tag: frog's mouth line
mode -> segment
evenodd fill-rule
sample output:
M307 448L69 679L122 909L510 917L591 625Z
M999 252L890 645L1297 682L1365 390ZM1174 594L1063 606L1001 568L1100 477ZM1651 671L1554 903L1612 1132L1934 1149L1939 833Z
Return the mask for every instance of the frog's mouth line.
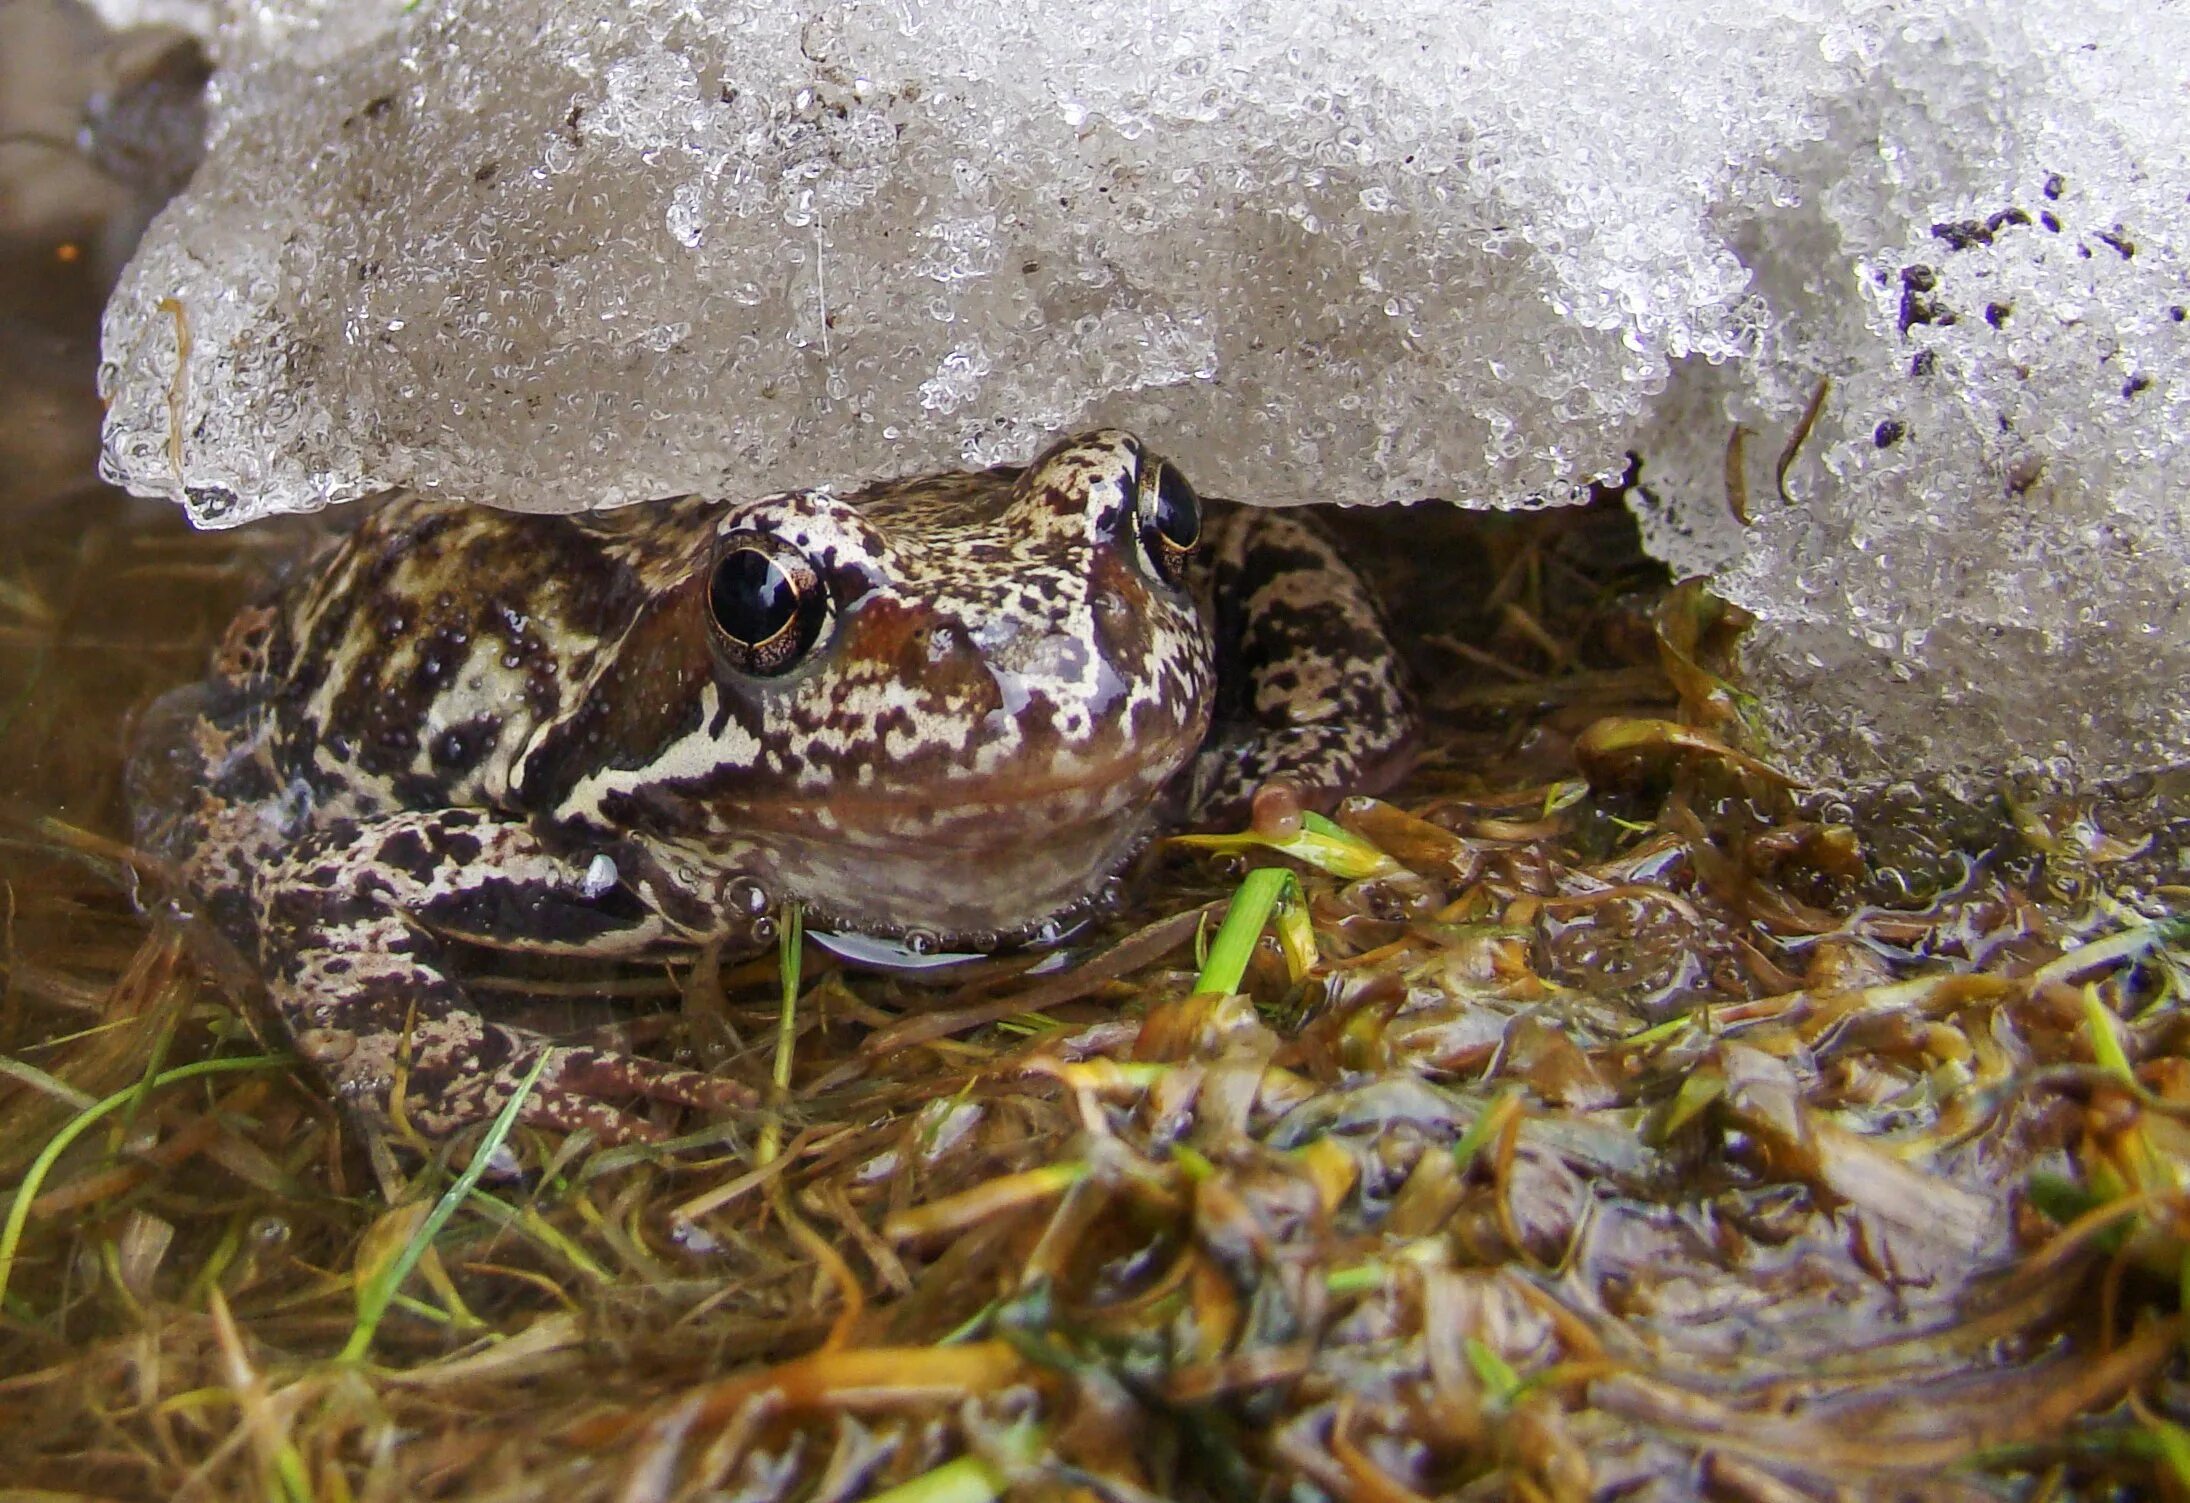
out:
M1099 903L1106 885L1146 846L1145 829L1109 848L1091 865L1077 852L1012 867L977 861L954 863L937 872L932 852L914 870L902 863L859 861L833 867L826 863L803 868L800 897L809 930L822 930L858 949L881 950L903 947L913 955L988 954L1026 944L1048 944L1080 925Z
M1121 833L1140 824L1190 758L1162 770L1142 752L1120 755L1078 774L1001 776L958 788L947 784L917 793L846 787L812 795L766 797L736 804L735 821L744 831L792 837L803 843L834 846L850 851L883 851L915 841L918 849L967 856L1000 849L1073 842L1095 828L1117 825Z

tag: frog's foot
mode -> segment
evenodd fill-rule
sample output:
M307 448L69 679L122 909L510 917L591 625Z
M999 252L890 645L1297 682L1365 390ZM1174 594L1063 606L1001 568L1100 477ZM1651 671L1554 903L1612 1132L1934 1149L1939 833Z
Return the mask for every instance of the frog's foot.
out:
M372 1114L403 1123L421 1136L439 1138L497 1114L537 1067L539 1074L519 1111L521 1123L568 1132L590 1130L604 1143L652 1142L667 1134L616 1102L657 1101L715 1114L752 1106L757 1098L743 1085L696 1071L597 1048L559 1045L517 1029L490 1023L479 1033L464 1025L477 1020L446 1018L406 1040L396 1039L396 1069L349 1098Z
M756 1094L735 1081L638 1057L590 1048L550 1046L548 1063L519 1116L525 1123L565 1131L589 1129L604 1143L660 1141L666 1134L652 1124L608 1103L615 1100L637 1098L674 1104L714 1116L755 1106ZM527 1060L523 1072L502 1071L513 1090L532 1066Z
M1273 780L1290 784L1310 807L1326 808L1344 795L1380 793L1404 776L1415 755L1418 721L1401 658L1370 588L1311 519L1288 512L1241 506L1227 509L1213 528L1209 585L1218 632L1219 726L1192 769L1187 795L1188 817L1203 823L1237 823L1245 817L1257 790Z
M568 1130L586 1128L613 1142L652 1140L661 1132L622 1107L639 1098L717 1112L750 1106L754 1095L735 1082L589 1045L558 1044L538 1034L482 1015L448 971L441 935L453 934L535 953L641 954L663 941L660 916L584 861L543 850L525 827L470 811L441 811L336 826L312 836L256 883L257 906L264 917L258 939L270 997L301 1053L318 1067L341 1099L368 1120L436 1139L495 1115L538 1065L540 1073L520 1112L525 1122Z
M321 1026L295 1030L298 1049L322 1071L340 1099L365 1120L408 1136L439 1139L496 1116L538 1067L539 1072L520 1109L519 1122L564 1131L590 1130L605 1143L657 1141L666 1134L625 1107L637 1101L661 1102L713 1115L751 1107L757 1097L743 1084L705 1073L596 1047L563 1045L525 1030L485 1020L467 1008L447 1006L446 983L421 974L411 978L417 988L400 1024L389 1028L392 1009L371 1008L372 1024L364 1029Z

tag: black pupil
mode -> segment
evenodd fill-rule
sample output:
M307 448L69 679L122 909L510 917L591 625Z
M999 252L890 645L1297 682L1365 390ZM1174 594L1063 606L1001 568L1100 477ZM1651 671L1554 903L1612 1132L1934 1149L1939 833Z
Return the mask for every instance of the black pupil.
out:
M710 603L716 622L727 635L743 644L759 645L776 636L795 616L798 602L795 586L774 560L756 548L741 548L724 556L716 567L711 584Z
M1178 470L1165 463L1159 475L1152 521L1163 537L1174 546L1183 550L1192 549L1198 541L1201 523L1198 497Z

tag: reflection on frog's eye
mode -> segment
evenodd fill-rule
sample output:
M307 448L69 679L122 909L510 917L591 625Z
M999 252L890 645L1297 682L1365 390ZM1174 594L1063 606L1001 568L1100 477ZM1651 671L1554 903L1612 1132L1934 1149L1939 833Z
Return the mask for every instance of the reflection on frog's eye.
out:
M829 594L817 571L801 551L767 534L749 531L732 534L719 542L710 580L708 600L717 649L731 667L759 678L787 673L807 656L821 636L830 612Z
M1182 584L1185 561L1201 542L1202 518L1199 498L1181 473L1167 461L1147 455L1138 471L1137 528L1144 553L1155 575L1174 586Z

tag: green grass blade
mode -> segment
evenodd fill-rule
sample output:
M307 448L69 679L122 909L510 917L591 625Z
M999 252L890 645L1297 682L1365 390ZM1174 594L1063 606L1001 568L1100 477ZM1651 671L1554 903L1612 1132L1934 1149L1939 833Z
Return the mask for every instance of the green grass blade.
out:
M406 1243L400 1254L379 1271L358 1294L358 1320L338 1361L357 1362L368 1352L377 1327L401 1286L440 1231L471 1192L514 1127L521 1110L553 1056L543 1049L522 1081L497 1114L463 1170Z
M248 1070L283 1068L292 1062L285 1056L261 1055L199 1061L169 1070L149 1079L139 1081L83 1109L54 1135L31 1163L17 1189L4 1225L0 1227L0 1299L4 1301L16 1254L32 1207L48 1174L64 1152L81 1135L100 1120L154 1090L197 1077Z
M1493 1401L1501 1405L1509 1404L1521 1386L1521 1380L1514 1368L1490 1347L1477 1338L1465 1338L1463 1349L1467 1361Z
M797 1004L802 982L803 940L803 911L800 904L793 900L784 904L778 956L781 993L777 1034L772 1070L774 1098L758 1135L754 1156L757 1166L772 1163L781 1150L782 1126L780 1108L789 1091L795 1050L797 1023Z
M784 905L782 934L779 945L779 977L781 985L781 1005L773 1070L774 1083L779 1093L789 1089L796 1034L796 1006L801 984L803 945L803 914L801 905L794 900Z
M1173 836L1172 844L1213 852L1236 854L1261 849L1273 850L1346 881L1396 875L1406 868L1382 851L1323 816L1305 812L1300 830L1289 834L1269 834L1251 830L1238 833Z
M2122 1045L2115 1017L2102 1000L2096 987L2087 983L2083 989L2082 1002L2088 1040L2096 1063L2102 1070L2134 1088L2136 1077Z
M1254 948L1279 901L1294 880L1292 872L1272 867L1254 870L1245 877L1208 949L1207 959L1195 984L1196 993L1230 994L1238 991Z
M1456 1167L1465 1174L1490 1140L1519 1109L1522 1095L1519 1086L1509 1085L1471 1122L1452 1150Z
M1012 1480L997 1460L969 1453L871 1497L870 1503L989 1503L1004 1493ZM1041 1427L1023 1422L996 1439L1001 1460L1028 1468L1039 1459L1046 1441Z

